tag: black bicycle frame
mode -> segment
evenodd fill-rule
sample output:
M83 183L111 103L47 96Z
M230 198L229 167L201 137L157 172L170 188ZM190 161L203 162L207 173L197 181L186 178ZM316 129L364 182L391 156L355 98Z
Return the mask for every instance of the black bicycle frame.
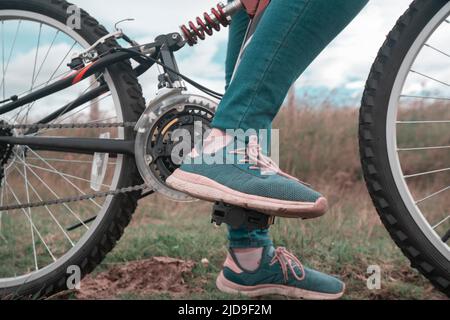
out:
M112 50L91 63L73 72L64 78L20 98L12 97L9 103L0 106L0 116L70 87L93 75L103 72L109 67L117 63L132 59L140 63L134 70L137 76L141 75L153 66L157 60L174 71L179 72L173 53L183 47L185 43L179 33L171 33L171 34L159 36L154 43L147 44L130 50L122 51L118 48ZM6 136L0 137L0 144L21 145L43 151L67 152L81 154L108 153L112 155L125 154L134 156L134 140L97 139L79 138L29 137L38 130L29 130L25 136L15 137ZM70 103L64 106L37 122L37 124L46 124L96 98L109 91L108 87L104 80L100 79L100 85L82 95ZM160 80L160 86L168 87L181 80L178 75L164 68L164 76ZM143 59L142 52L150 52L151 60Z

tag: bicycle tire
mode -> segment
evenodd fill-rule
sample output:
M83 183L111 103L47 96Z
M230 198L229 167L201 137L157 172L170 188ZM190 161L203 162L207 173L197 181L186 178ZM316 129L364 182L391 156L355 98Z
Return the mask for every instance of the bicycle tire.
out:
M431 20L448 2L447 0L416 0L410 6L389 34L378 55L372 67L363 96L359 122L360 154L365 178L370 194L383 223L397 245L411 262L412 267L416 269L433 283L435 287L450 297L450 262L428 239L413 219L406 206L395 183L389 160L387 144L387 118L389 102L398 73L405 58L414 42L425 27Z
M70 266L79 266L82 278L94 270L114 247L123 234L124 230L129 223L136 208L141 191L114 196L108 209L95 231L77 251L63 264L50 273L32 281L23 283L19 286L0 288L0 298L9 299L26 299L31 298L36 299L46 297L67 289L66 283L69 276L66 269ZM129 62L122 62L109 67L108 70L119 96L124 122L133 122L137 121L145 108L145 103L141 88ZM71 4L63 0L2 0L0 4L0 10L19 10L42 15L63 23L67 21L69 15L68 9ZM91 45L100 38L108 34L107 30L85 11L81 9L81 28L77 30L78 34ZM124 156L123 163L119 178L118 187L125 187L143 184L136 167L134 157ZM103 52L110 48L119 46L115 40L109 40L98 49ZM133 128L124 128L125 139L132 139L135 135Z

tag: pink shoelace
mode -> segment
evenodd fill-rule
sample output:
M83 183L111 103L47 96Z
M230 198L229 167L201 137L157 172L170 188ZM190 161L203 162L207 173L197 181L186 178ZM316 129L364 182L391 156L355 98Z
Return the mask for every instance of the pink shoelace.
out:
M237 149L230 152L230 154L243 155L244 159L240 160L240 163L247 163L255 165L249 168L252 170L261 170L262 174L277 174L286 178L291 179L307 186L311 186L309 184L302 181L297 178L290 175L282 171L276 163L272 159L268 157L263 154L263 150L258 143L258 137L250 137L250 141L247 148Z
M287 283L289 279L289 269L294 276L296 280L300 281L304 280L306 276L303 264L299 260L296 256L283 247L275 249L275 255L271 262L270 267L277 263L279 263L282 269L284 278ZM292 263L294 262L299 268L301 272L302 276L298 276Z

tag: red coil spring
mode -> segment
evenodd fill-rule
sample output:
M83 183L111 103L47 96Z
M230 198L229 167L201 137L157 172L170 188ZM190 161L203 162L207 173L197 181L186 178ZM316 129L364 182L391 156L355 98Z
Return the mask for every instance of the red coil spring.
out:
M192 46L198 43L198 39L205 40L206 35L210 36L213 34L214 30L219 31L221 30L221 26L225 27L229 26L230 22L227 17L223 9L224 8L223 4L218 4L217 8L212 8L211 11L212 15L216 18L216 22L206 11L203 15L203 20L200 16L196 18L197 25L192 21L189 22L189 28L185 25L181 26L181 29L188 44Z

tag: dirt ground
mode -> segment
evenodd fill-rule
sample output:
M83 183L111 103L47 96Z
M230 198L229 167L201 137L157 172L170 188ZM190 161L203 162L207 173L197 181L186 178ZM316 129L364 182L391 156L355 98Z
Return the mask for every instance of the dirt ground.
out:
M186 261L164 257L155 257L151 259L141 261L137 261L111 267L106 271L93 276L89 276L81 283L81 290L77 292L76 299L115 299L119 296L126 295L136 295L168 294L172 296L179 296L184 295L193 290L185 283L185 277L191 275L195 263L191 261Z

